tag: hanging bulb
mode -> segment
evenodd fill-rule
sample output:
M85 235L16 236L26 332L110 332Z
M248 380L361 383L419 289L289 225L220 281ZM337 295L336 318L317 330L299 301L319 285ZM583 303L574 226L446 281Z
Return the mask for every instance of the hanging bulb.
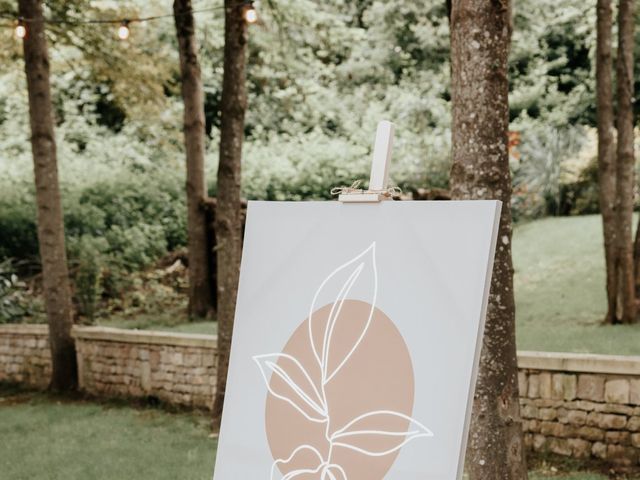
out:
M246 22L250 24L255 24L258 20L258 16L257 11L254 6L252 2L248 2L245 7L244 12L244 17Z
M26 38L27 34L27 28L25 22L21 19L19 19L16 24L14 31L15 36L19 39L23 39Z
M118 38L121 40L126 40L129 38L130 34L130 30L128 26L129 22L128 20L123 20L120 25L118 29Z

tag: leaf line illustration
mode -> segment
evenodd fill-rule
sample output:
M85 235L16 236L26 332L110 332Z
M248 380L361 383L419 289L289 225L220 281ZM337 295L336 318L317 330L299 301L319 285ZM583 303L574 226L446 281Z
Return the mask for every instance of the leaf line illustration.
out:
M310 309L309 320L309 334L314 355L323 373L322 383L326 384L333 378L349 359L364 337L372 319L375 308L378 282L377 275L377 268L375 258L375 241L370 246L357 256L334 270L321 284L314 295ZM340 312L346 295L351 289L363 270L365 263L360 261L364 258L368 260L373 272L371 280L373 284L371 301L369 302L371 307L367 319L360 335L350 350L338 365L332 373L328 374L328 352L331 347L332 334L339 318L339 314L334 314L337 305ZM328 284L338 274L356 263L356 268L341 287L332 307L323 336L322 351L318 353L313 331L314 321L314 314L321 305L317 305L320 295ZM345 296L341 295L346 291Z
M353 285L359 276L363 269L365 263L361 263L350 276L342 288L336 301L332 305L328 320L328 324L324 335L322 351L322 360L321 364L323 377L323 384L328 382L327 376L328 360L329 347L330 343L336 323L336 321L340 314L346 297L349 293Z
M404 414L389 410L378 410L362 414L355 418L333 434L333 439L339 436L349 434L348 429L357 423L371 417L388 415L389 416L401 418L410 422L410 424L414 424L418 427L420 432L427 434L429 436L433 436L433 433L426 427L416 420Z
M378 284L375 241L368 248L354 258L335 269L323 280L313 297L308 322L309 340L313 356L319 366L320 378L315 381L298 359L291 355L283 353L274 353L254 356L270 394L292 406L310 422L325 423L325 437L327 444L327 452L325 456L316 448L307 444L297 446L287 458L275 460L271 467L271 480L276 480L275 476L280 468L295 462L298 455L305 451L313 452L319 463L289 471L279 480L293 480L298 477L318 474L321 480L348 480L345 468L333 461L333 448L344 448L371 457L385 456L398 451L415 438L435 436L428 428L413 418L403 413L390 410L376 410L359 415L337 430L333 430L326 389L327 385L350 359L364 338L371 324L376 306ZM361 286L359 291L367 291L369 296L367 317L356 332L357 337L343 357L333 358L340 353L336 348L332 348L334 335L340 322L355 321L342 315L343 307L358 281ZM329 295L334 299L325 324L321 329L317 323L322 321L317 312L322 305L318 305L320 299ZM391 428L388 424L408 426ZM316 330L322 330L321 335L317 334Z
M297 454L302 451L308 450L316 455L320 463L319 467L321 467L323 462L323 458L319 451L315 448L309 445L304 444L298 447L293 451L287 459L279 459L273 462L271 469L270 479L275 480L276 468L281 464L286 464L290 463ZM315 473L314 471L310 473Z
M276 397L289 403L312 422L327 422L327 409L324 395L320 394L311 378L299 361L292 355L282 354L269 354L254 356L253 359L257 363L263 378L270 393ZM280 357L291 361L308 382L312 390L319 402L314 401L303 389L292 380L290 375L274 362L266 359L279 359ZM284 381L297 395L297 397L291 398L273 389L269 378L267 378L266 367L270 370ZM305 410L304 405L310 408L319 415L313 417ZM301 405L296 399L300 399L304 402Z

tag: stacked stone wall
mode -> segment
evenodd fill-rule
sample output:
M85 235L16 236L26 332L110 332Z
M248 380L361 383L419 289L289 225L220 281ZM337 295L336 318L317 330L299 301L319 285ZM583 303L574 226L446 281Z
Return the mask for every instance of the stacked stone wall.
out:
M39 388L47 387L51 373L51 358L48 341L48 328L43 325L0 325L0 382L17 383Z
M519 384L526 445L535 451L552 453L579 458L595 458L627 466L640 465L640 358L590 355L529 353L521 352L519 356L520 369Z
M81 389L93 395L109 397L155 397L164 402L181 406L212 409L216 374L216 337L207 335L179 334L159 332L145 332L95 327L75 329L80 385Z

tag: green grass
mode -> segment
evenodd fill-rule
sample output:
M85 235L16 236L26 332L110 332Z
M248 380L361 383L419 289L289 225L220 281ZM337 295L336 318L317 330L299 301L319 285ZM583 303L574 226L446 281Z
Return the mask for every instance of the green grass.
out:
M210 436L209 429L210 421L203 413L171 413L158 409L129 407L115 403L96 403L80 400L61 399L38 393L17 391L0 384L0 478L7 480L116 480L124 479L149 480L199 480L210 479L213 471L217 441ZM547 462L536 462L536 470L530 472L529 480L607 480L606 476L586 472L570 471L579 467L575 460L569 463L560 458L557 469Z
M215 457L216 440L209 438L208 419L198 414L173 414L155 409L135 409L112 405L102 405L84 402L55 401L41 395L17 396L3 396L0 392L0 478L7 480L114 480L118 479L199 480L211 478Z
M135 478L139 480L208 479L212 474L217 443L209 434L209 419L202 413L169 413L163 410L147 408L133 408L114 403L97 404L85 401L62 400L44 395L18 391L0 386L0 436L2 443L0 450L0 478L8 480L86 480L109 480ZM568 461L560 460L558 469L545 462L530 473L529 480L607 480L607 476L586 472L566 472ZM572 468L577 468L577 460L569 462Z
M0 478L7 480L118 480L122 479L151 480L197 480L210 479L213 471L217 441L209 435L209 420L205 414L191 413L171 413L158 409L129 407L114 403L99 404L80 400L61 399L41 394L17 391L0 385ZM566 466L560 466L561 474L546 463L530 474L530 480L558 479L567 480L606 480L606 476L577 472L566 473Z
M613 354L640 355L640 325L624 326L603 326L602 321L606 312L606 305L601 216L570 217L548 218L517 226L514 233L513 245L518 349L529 350L583 352Z
M212 321L186 322L182 319L177 320L150 315L146 315L143 317L138 317L130 319L119 318L113 319L101 319L96 323L100 326L131 329L150 330L186 333L193 333L215 335L217 332L217 322Z

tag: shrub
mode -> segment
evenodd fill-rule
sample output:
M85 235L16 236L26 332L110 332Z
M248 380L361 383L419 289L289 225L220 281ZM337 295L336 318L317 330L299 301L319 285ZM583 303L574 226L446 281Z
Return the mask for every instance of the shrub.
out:
M166 248L173 249L186 244L186 209L182 182L177 176L163 175L156 173L141 172L134 174L127 174L127 178L119 177L95 184L83 190L78 199L79 204L88 206L100 212L103 232L82 232L95 234L108 232L114 227L119 227L119 231L145 224L160 227L166 242ZM92 223L83 225L90 230Z
M154 225L142 223L127 228L117 225L113 225L107 232L105 237L109 245L110 252L113 262L129 271L139 269L147 265L163 254L167 252L167 243L165 233L161 225Z
M562 215L583 215L600 213L599 201L598 170L597 160L595 157L591 162L580 174L576 181L564 184L561 187L560 195L561 201L560 210Z
M518 149L521 155L520 159L513 167L513 176L514 192L512 200L514 218L534 218L546 215L560 215L570 213L570 206L566 205L567 185L580 182L581 170L588 166L588 162L576 162L579 158L583 147L587 141L586 132L580 127L555 128L543 125L530 127L522 133L522 143ZM570 168L571 163L581 163Z
M97 310L98 302L102 293L102 279L105 261L104 254L108 248L108 244L106 240L102 238L93 237L88 235L84 235L72 242L69 247L73 268L72 268L75 291L75 297L78 313L93 321L93 319Z
M0 203L0 259L13 257L14 258L29 258L37 256L38 252L37 232L35 218L36 218L35 207L35 202L28 203L21 201L8 201L4 199Z
M20 322L26 316L32 313L34 307L32 303L26 296L26 284L18 279L14 266L10 260L0 261L0 323L11 323Z

